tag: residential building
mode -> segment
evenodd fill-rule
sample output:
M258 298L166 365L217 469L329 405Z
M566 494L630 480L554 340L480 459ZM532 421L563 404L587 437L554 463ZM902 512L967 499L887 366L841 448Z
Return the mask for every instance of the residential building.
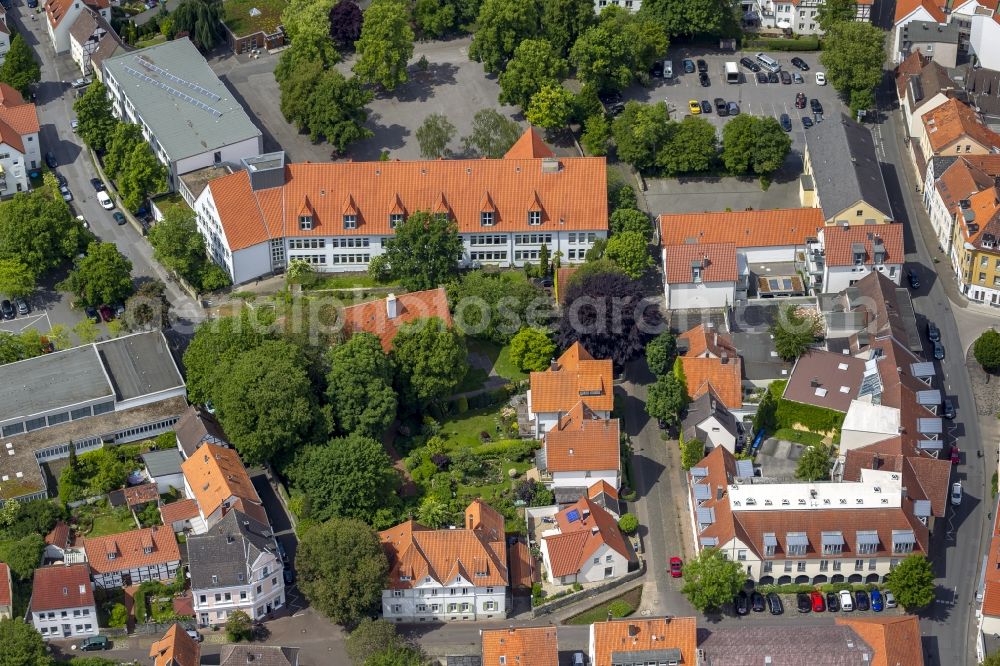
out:
M553 584L593 583L620 577L628 572L630 563L636 562L637 558L617 524L617 518L584 494L578 501L555 514L553 528L542 532L540 548L547 580Z
M789 0L785 2L775 2L771 0L742 0L740 4L743 12L743 23L752 28L762 28L770 30L782 30L800 35L815 35L824 33L818 21L818 13L824 0ZM858 0L855 4L855 20L870 23L872 0Z
M188 540L188 561L195 614L198 623L203 626L224 624L230 615L237 610L245 612L252 620L262 620L272 612L284 606L284 583L282 575L282 564L270 526L236 509L229 511L205 533L191 536Z
M923 352L923 341L917 328L913 306L908 289L896 285L883 272L872 272L855 284L835 293L817 295L817 309L823 317L825 344L830 351L845 351L856 354L869 349L873 341L892 337L902 346L912 352Z
M10 47L11 35L11 30L9 26L6 12L6 8L0 7L0 66L2 64Z
M227 17L223 15L222 25L224 29L227 43L231 51L237 55L263 49L270 51L283 47L286 43L286 36L282 25L268 27L274 23L262 21L261 10L254 8L244 10L250 12L249 23L244 19L238 23L232 20L227 21ZM238 28L242 28L238 34L232 30L234 25Z
M599 14L607 7L612 6L624 8L633 13L637 12L641 8L642 0L594 0L595 13Z
M681 431L684 441L700 440L708 447L722 446L735 454L744 444L744 430L741 422L737 420L710 388L699 397L688 404L681 425Z
M605 158L555 156L530 128L502 159L462 159L425 161L349 162L286 164L283 152L243 160L244 170L210 181L195 202L199 230L205 237L210 256L238 283L283 270L291 259L307 261L319 272L365 271L372 258L382 254L395 227L418 210L443 216L456 224L465 248L460 263L464 266L521 266L526 262L538 262L541 245L549 245L550 254L562 252L564 265L579 263L596 240L607 237L608 224Z
M178 449L183 459L190 458L200 446L207 443L222 447L229 447L226 434L216 419L214 415L195 405L191 405L176 424L175 431Z
M738 461L724 447L715 448L689 472L691 520L698 550L715 546L745 569L747 578L762 583L878 582L909 553L928 553L928 529L913 513L897 473L861 469L861 481L803 483L756 477L752 461Z
M893 221L894 217L871 132L867 127L842 116L833 118L817 124L807 135L804 156L804 172L800 179L800 201L803 206L820 207L826 226L886 224Z
M392 347L392 342L396 334L403 325L417 320L434 317L440 319L448 326L452 325L452 318L448 305L447 295L443 286L434 289L403 294L398 296L390 294L384 299L378 299L343 308L343 329L347 333L361 331L371 333L379 337L384 350L388 353Z
M96 588L110 588L125 587L151 580L168 580L175 577L181 557L174 531L161 527L152 527L110 535L84 539L84 546Z
M227 511L234 508L255 519L259 524L268 525L268 519L258 495L237 452L233 449L212 444L203 444L193 455L183 462L181 466L184 476L184 489L186 497L194 499L199 505L199 518L192 520L192 529L195 534L203 533L221 520Z
M946 67L936 61L924 56L921 51L917 50L907 57L897 68L896 81L897 90L908 136L912 138L919 138L923 133L923 125L922 116L953 97L963 97L964 93L959 86L949 75Z
M57 54L70 50L70 33L72 27L79 16L89 10L98 13L106 23L111 21L111 10L109 0L48 0L44 6L45 10L46 26L53 48Z
M12 581L10 569L6 563L0 562L0 619L11 619L13 615L13 596Z
M60 565L38 567L33 573L31 602L29 610L32 624L44 639L81 638L98 635L98 618L89 566L85 564Z
M72 24L69 34L69 45L72 58L83 76L93 76L100 68L105 51L123 48L121 40L108 21L100 13L86 6Z
M482 664L496 666L503 664L510 666L559 666L558 643L556 626L543 626L541 627L512 627L504 629L482 630Z
M980 115L988 125L995 126L1000 120L1000 71L978 67L965 66L959 70L961 76L964 81L964 89L966 100Z
M181 490L184 486L184 478L181 469L181 456L177 449L149 451L140 456L144 464L146 477L155 485L159 494L167 494L171 488Z
M167 631L161 639L153 643L150 649L149 655L153 660L153 666L200 666L201 649L200 644L190 636L180 624L174 623Z
M230 644L223 646L220 656L219 666L246 666L250 664L257 666L299 666L299 648L252 644Z
M955 216L954 235L951 244L951 253L960 291L971 300L996 307L1000 305L1000 211L1000 191L995 184L960 201Z
M955 239L958 219L974 213L969 212L973 195L986 190L992 190L1000 173L1000 154L932 157L928 162L923 191L924 206L927 211L939 245L952 259L953 269L957 266L956 262L958 254L952 244Z
M921 116L923 128L919 136L920 147L925 158L932 156L961 155L983 155L1000 151L1000 136L987 127L970 106L956 99L950 99Z
M140 512L146 505L159 502L159 492L156 483L144 483L134 486L130 486L125 488L121 491L124 497L126 505L132 512Z
M897 664L904 664L915 666L923 666L924 662L922 644L922 638L918 618L912 614L886 617L839 617L835 620L837 625L849 627L874 649L875 655L871 662L872 666L891 666Z
M477 498L465 509L465 525L459 529L428 529L412 519L380 533L380 539L389 562L389 587L383 591L382 614L384 619L395 622L411 622L500 619L506 616L506 589L509 584L504 517Z
M44 537L45 547L43 554L43 560L50 561L62 561L66 559L66 554L71 546L71 530L66 522L59 520L48 534Z
M729 338L702 324L678 336L679 359L685 376L688 395L691 400L697 400L708 393L734 416L740 419L747 413L744 409L742 363L734 345Z
M150 331L99 342L0 366L0 429L5 455L0 455L0 499L38 499L47 497L46 482L39 464L68 457L71 445L80 453L95 450L107 444L120 444L149 438L171 429L186 407L186 388L161 331Z
M699 309L728 307L736 304L740 295L745 295L747 287L747 267L745 261L740 262L736 246L731 243L701 243L694 245L680 245L665 247L662 252L662 257L665 280L664 287L667 308L671 310Z
M192 523L200 520L199 505L194 499L185 498L169 503L160 505L159 509L162 522L164 526L170 526L175 533L194 531Z
M180 38L103 59L104 80L115 117L139 125L154 154L166 166L169 191L176 190L180 175L202 168L223 163L239 163L241 159L259 156L263 145L262 135L242 107L216 75L189 39Z
M996 12L996 3L985 0L959 0L951 4L950 22L958 24L960 36L960 48L969 52L970 58L976 66L994 70L1000 69L1000 19Z
M560 417L556 425L545 433L543 445L536 456L537 465L543 481L555 492L557 502L573 501L598 481L603 481L617 490L621 484L621 445L619 419L600 418L581 400L571 409Z
M977 612L980 631L987 635L1000 633L1000 512L994 520L989 547L986 556L986 561L983 571L982 595Z
M958 61L960 34L958 23L952 22L944 24L934 21L914 20L902 25L899 40L900 50L899 57L901 61L911 54L919 52L932 59L934 63L946 68L955 68Z
M866 363L864 359L850 355L814 349L803 354L796 360L782 395L783 399L798 403L819 407L846 414L858 392L865 374Z
M9 197L18 192L30 190L29 171L41 165L39 138L40 127L37 112L34 103L25 102L20 93L5 83L0 83L0 152L0 197Z
M644 666L649 663L695 665L700 663L697 648L697 636L696 617L635 618L597 622L590 625L589 640L589 665L594 666Z
M613 385L613 362L609 359L597 360L577 341L571 346L543 372L531 372L530 377L530 386L527 396L527 409L534 428L534 436L539 439L559 424L559 420L581 402L596 419L609 419L614 406Z
M939 0L901 0L895 4L893 40L893 47L892 51L896 62L900 62L908 55L909 51L903 47L904 40L903 36L908 24L914 21L938 24L945 24L948 20L944 10L945 4Z
M810 247L807 264L811 276L823 292L835 293L855 284L871 272L879 272L898 286L902 278L905 255L902 223L874 226L855 226L844 224L840 227L827 227L819 231L818 241ZM818 249L819 253L812 251Z

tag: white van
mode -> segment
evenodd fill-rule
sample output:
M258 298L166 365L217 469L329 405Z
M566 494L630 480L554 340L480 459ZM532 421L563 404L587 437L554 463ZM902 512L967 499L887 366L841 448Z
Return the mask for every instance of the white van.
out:
M850 612L854 609L852 596L850 592L846 590L841 590L839 594L840 606L841 606L840 610L844 612Z
M671 60L668 59L663 61L663 79L669 79L673 78L673 68Z
M776 73L781 70L781 65L775 60L762 52L755 55L757 62L761 64L763 68L770 72Z
M725 65L726 81L730 84L736 84L740 83L740 75L736 62L726 62Z

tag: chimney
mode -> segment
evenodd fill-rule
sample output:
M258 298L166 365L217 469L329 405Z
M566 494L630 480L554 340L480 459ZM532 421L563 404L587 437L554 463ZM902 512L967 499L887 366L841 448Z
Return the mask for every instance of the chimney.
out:
M639 633L639 629L637 625L629 623L628 628L628 636L633 637Z
M558 362L556 358L552 358L551 360L550 358L550 370L554 371L558 371L559 370L559 366Z
M729 359L728 351L724 349L721 353L721 359L720 359L722 364L727 364Z
M573 454L574 456L574 450L573 448L569 448L568 451L568 455L572 456Z
M598 534L599 530L599 528L595 526L591 528L591 532L593 536L594 535Z
M583 509L582 515L584 520L586 520L590 515L590 510L588 509Z
M386 299L386 311L388 319L395 319L398 315L398 307L397 300L394 294L389 294Z

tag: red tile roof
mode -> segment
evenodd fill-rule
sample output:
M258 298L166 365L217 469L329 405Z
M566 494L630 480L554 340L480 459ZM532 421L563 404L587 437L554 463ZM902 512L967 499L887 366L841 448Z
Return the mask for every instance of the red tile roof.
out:
M542 627L523 627L482 631L482 662L484 666L498 666L503 663L509 666L559 666L557 629L553 625Z
M990 187L969 197L969 209L974 215L974 224L979 226L973 231L969 226L970 221L956 211L957 217L959 234L966 241L980 248L984 235L990 233L996 238L1000 238L1000 195L1000 190L995 187Z
M63 20L76 0L48 0L45 5L45 9L48 20L52 28L56 28ZM85 0L86 5L96 10L105 9L110 6L109 0Z
M923 7L933 19L939 23L945 23L947 19L943 9L945 3L941 0L898 0L895 6L895 14L894 23L897 24L919 8Z
M670 246L665 248L666 284L693 284L693 266L701 266L700 278L702 283L723 282L735 282L738 278L738 270L735 245L731 243L700 243L696 244Z
M554 157L555 155L551 149L546 145L539 134L533 127L529 127L506 153L503 159L530 159Z
M613 487L603 480L602 480L588 487L588 497L593 500L603 494L604 494L615 500L619 498L618 490Z
M988 151L1000 147L1000 136L988 128L971 107L955 99L950 99L922 116L923 125L931 147L935 154L965 136L979 144Z
M45 540L46 545L49 545L64 549L68 547L70 542L70 529L68 524L60 520L56 524L50 532L46 535Z
M873 226L855 225L844 227L827 227L822 232L824 243L826 265L837 267L854 266L854 250L856 243L864 248L865 254L863 261L867 265L873 265L875 257L875 241L881 239L885 255L883 264L904 264L903 224L898 223Z
M560 534L543 537L549 554L549 560L552 568L551 575L557 578L579 573L595 552L606 545L627 559L631 559L631 553L614 517L599 505L587 498L582 498L558 513L555 518ZM578 519L570 521L569 516L574 512Z
M7 607L8 611L12 606L12 581L10 569L6 563L0 562L0 608Z
M379 337L384 350L388 352L392 346L392 341L399 329L403 324L420 319L435 317L442 320L448 327L452 325L452 318L448 305L446 290L442 287L435 289L396 295L344 308L343 313L345 331L363 331L371 333ZM390 307L390 298L396 314L390 318L388 314Z
M246 170L218 178L209 185L225 235L233 251L285 236L310 237L391 235L389 214L396 207L408 214L419 211L448 213L462 233L484 232L606 230L608 225L606 171L605 158L580 157L540 158L469 159L402 162L366 162L302 163L286 165L284 185L253 192ZM311 231L299 229L298 213L307 202L314 212ZM357 228L344 230L343 216L350 203L357 209ZM542 225L529 226L527 213L539 203L541 207ZM489 206L495 207L494 226L482 227L480 215Z
M837 624L850 627L867 643L876 651L869 666L923 666L924 662L920 628L917 616L911 615L903 615L894 617L870 618L850 618L840 617L836 619Z
M156 483L146 483L135 486L124 488L124 494L127 505L130 507L159 500L159 495Z
M209 443L206 443L180 465L188 485L200 507L203 516L208 517L231 498L243 499L249 510L244 511L263 524L267 524L266 516L260 506L260 499L236 450Z
M711 390L727 409L732 410L742 408L742 361L740 357L724 359L682 356L681 362L685 376L689 396L693 401Z
M180 554L175 535L171 529L162 527L153 527L100 537L88 538L84 539L84 546L90 566L96 573L103 574L127 570L139 567L176 562L180 560ZM148 548L150 552L144 552Z
M985 590L982 605L982 615L993 617L1000 617L1000 511L994 521L991 539L987 555L988 559L984 573L985 579Z
M165 526L169 526L178 521L189 520L199 515L197 502L192 499L183 499L167 504L161 505L159 509L162 521Z
M715 327L701 324L677 336L677 342L680 347L687 343L687 349L683 355L687 357L706 357L721 358L725 356L732 358L740 355L729 335L719 333Z
M559 420L545 435L546 467L551 472L618 470L620 466L620 440L618 419L598 419L581 401Z
M992 166L991 161L980 160L975 163L968 159L959 158L946 169L935 181L935 187L945 208L949 213L953 213L961 201L968 199L976 193L994 186L994 179L992 175L978 165ZM1000 154L981 157L994 158L1000 158ZM1000 175L1000 170L993 174Z
M30 134L38 134L40 127L36 108L33 103L26 103L20 93L5 83L0 83L0 141L16 149L21 153L25 152L23 136Z
M593 666L612 666L612 653L651 650L679 649L681 653L680 664L698 665L696 617L669 617L667 618L634 618L593 623L591 630L591 644L593 652Z
M581 401L592 411L610 411L614 408L613 387L613 361L609 359L595 360L580 343L576 342L560 356L555 365L544 372L534 372L530 373L531 399L531 408L534 413L567 413Z
M807 239L815 237L818 230L824 226L822 210L818 208L794 208L786 209L671 214L660 216L661 244L666 247L694 243L731 243L738 247L784 246L804 245Z
M34 570L31 603L31 611L35 612L93 606L95 605L93 589L90 578L90 570L87 564L74 564L69 566L58 564L38 568Z
M896 84L898 96L901 100L904 96L909 79L913 76L918 76L924 66L931 59L922 55L919 49L916 49L901 62L896 69Z
M150 649L149 656L153 658L153 666L200 666L200 644L188 635L182 626L176 623L171 626L160 640L153 643Z

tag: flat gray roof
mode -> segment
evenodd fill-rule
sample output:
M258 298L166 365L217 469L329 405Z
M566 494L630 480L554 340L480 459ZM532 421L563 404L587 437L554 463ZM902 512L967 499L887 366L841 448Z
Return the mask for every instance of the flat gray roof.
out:
M106 397L113 397L114 393L93 345L87 345L0 366L0 422L26 417Z
M112 384L118 402L183 386L184 382L172 357L162 334L159 330L135 334L103 342L97 344L97 349Z
M189 39L182 38L108 58L103 63L104 71L110 75L151 130L157 142L172 161L211 151L255 137L260 141L262 134Z
M175 448L170 449L151 451L141 455L141 457L149 474L153 477L167 476L181 473L181 457L179 451Z

